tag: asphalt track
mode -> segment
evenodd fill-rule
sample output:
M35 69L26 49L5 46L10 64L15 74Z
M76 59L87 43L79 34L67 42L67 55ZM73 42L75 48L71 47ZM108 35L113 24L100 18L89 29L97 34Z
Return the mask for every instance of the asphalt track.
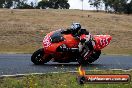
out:
M79 64L75 62L69 63L64 63L62 64L54 62L50 62L44 65L41 65L37 66L33 64L30 60L31 54L0 54L0 75L7 75L20 74L37 73L41 73L54 72L77 71L79 65L77 65ZM107 55L101 55L99 59L93 63L89 65L85 66L84 67L85 70L92 70L96 69L100 70L105 69L120 69L127 70L132 69L132 56L123 56L111 55L113 56Z

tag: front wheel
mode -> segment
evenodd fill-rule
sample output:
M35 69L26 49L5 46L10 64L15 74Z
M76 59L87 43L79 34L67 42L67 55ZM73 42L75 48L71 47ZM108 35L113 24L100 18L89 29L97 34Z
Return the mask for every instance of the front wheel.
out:
M88 63L91 63L97 60L99 57L101 53L101 50L97 51L94 51L90 58L88 59Z
M77 62L78 60L79 65L88 65L89 63L81 57L78 57Z
M45 58L44 57L44 49L42 48L38 50L33 53L31 57L31 61L36 65L38 65L46 63L51 59Z
M85 61L82 57L78 57L78 63L81 65L86 65L91 63L97 60L99 57L101 53L101 50L97 51L94 51L92 55L86 60Z

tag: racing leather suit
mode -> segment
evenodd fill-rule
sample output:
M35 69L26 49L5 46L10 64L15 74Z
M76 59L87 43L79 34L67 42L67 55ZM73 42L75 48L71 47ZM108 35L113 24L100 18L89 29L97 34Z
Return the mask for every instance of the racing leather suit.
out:
M84 47L86 44L91 52L94 48L95 44L95 42L91 34L87 31L85 30L87 29L81 29L78 31L72 31L72 29L68 29L66 30L64 32L64 30L60 33L65 34L72 34L73 36L74 37L80 40L80 42L78 46L78 50L79 48L78 52L81 52L83 47ZM65 46L64 50L71 51L72 51L72 48L67 48L67 50ZM74 48L73 50L75 50Z

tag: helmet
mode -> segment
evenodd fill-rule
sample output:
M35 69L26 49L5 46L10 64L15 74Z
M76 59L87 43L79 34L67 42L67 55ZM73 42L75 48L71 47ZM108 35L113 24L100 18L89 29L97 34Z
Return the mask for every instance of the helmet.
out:
M81 29L81 27L80 23L74 23L71 25L71 29L75 31L77 31Z

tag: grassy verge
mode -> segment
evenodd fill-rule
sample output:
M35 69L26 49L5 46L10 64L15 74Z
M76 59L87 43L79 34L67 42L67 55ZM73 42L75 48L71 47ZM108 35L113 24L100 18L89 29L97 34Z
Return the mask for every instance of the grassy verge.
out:
M64 28L64 29L70 26L72 22L80 22L84 28L88 30L93 34L109 34L113 37L111 42L110 45L103 50L103 53L108 54L132 54L132 15L127 15L121 14L123 15L113 14L109 14L101 12L98 13L94 12L87 11L73 10L55 10L51 9L45 10L21 10L17 9L13 10L5 9L0 9L0 53L7 53L11 52L22 53L32 53L39 48L42 47L42 41L45 34L53 30Z
M76 79L78 75L78 73L60 73L56 74L48 73L49 74L39 75L33 75L21 77L15 78L10 78L8 77L0 79L0 88L132 88L132 81L130 81L130 83L125 84L119 83L121 84L85 84L82 86L78 84ZM132 71L126 71L128 72L120 71L115 71L105 70L103 71L90 71L86 73L89 74L130 74L132 77Z

